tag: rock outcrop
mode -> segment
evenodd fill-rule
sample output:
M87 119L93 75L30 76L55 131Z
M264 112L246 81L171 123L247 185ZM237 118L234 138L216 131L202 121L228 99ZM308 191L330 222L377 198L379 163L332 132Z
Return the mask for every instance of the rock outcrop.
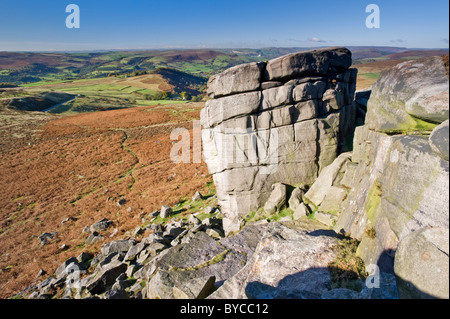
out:
M251 63L234 67L212 77L208 82L208 93L211 98L201 112L202 134L204 157L217 189L218 200L226 219L231 220L224 225L237 225L240 217L262 206L270 195L272 184L279 183L293 185L301 183L310 184L315 180L322 169L331 163L338 154L348 146L348 137L352 137L356 115L354 97L357 69L349 69L352 62L350 51L344 48L331 48L287 55L264 63Z
M399 285L399 297L430 297L449 298L448 262L448 236L441 235L449 230L448 94L449 86L441 57L433 57L403 63L384 73L374 85L367 107L368 111L365 125L356 128L352 153L340 155L330 166L323 170L320 176L305 195L313 209L321 216L325 199L333 196L336 210L332 213L337 216L331 225L336 232L345 233L361 241L357 252L367 265L374 264L383 272L395 274ZM337 195L344 189L343 197Z

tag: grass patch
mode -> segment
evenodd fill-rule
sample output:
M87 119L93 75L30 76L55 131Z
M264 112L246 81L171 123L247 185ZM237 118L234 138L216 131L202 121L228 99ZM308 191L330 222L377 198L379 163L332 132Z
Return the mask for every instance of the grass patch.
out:
M365 207L364 207L367 215L370 220L373 224L376 217L375 214L378 209L380 204L381 204L382 194L382 187L378 180L374 182L374 183L369 191L366 202Z
M375 239L376 237L376 231L374 227L370 227L365 230L365 232L366 236L371 239Z
M212 265L216 264L224 260L226 256L230 251L229 249L225 249L225 250L211 259L201 264L191 267L171 267L170 270L179 271L196 271L209 266Z
M137 100L136 103L139 106L147 106L158 105L177 104L185 104L189 102L190 101L186 101L168 100Z
M366 78L367 79L377 80L380 76L380 73L363 73L359 76Z
M292 218L290 219L293 219L293 210L289 208L284 208L277 214L270 217L269 216L269 221L277 221L284 217L288 216Z
M347 237L339 240L338 244L333 249L337 251L337 257L327 265L331 276L331 289L340 288L347 288L359 292L362 287L361 282L365 281L368 275L365 270L365 265L362 259L356 256L356 252L359 242L355 239Z

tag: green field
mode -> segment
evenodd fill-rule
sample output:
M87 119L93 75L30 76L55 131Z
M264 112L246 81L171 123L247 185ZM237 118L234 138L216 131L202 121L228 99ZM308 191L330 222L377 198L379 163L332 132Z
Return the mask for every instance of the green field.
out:
M205 95L207 79L212 75L239 64L269 60L285 54L301 51L307 48L280 48L213 50L168 50L112 52L72 53L51 53L52 61L44 62L50 56L43 53L8 53L7 59L26 61L26 65L19 67L0 63L0 82L9 83L21 86L16 92L10 91L0 92L0 98L6 98L44 94L53 91L65 92L79 96L76 100L53 110L54 113L65 114L117 108L168 103L183 103L182 98L188 96L200 101ZM362 84L369 86L380 76L380 71L385 67L382 63L391 63L393 56L397 59L412 59L429 54L440 54L441 51L403 51L398 48L356 47L350 48L355 55L354 65L357 66ZM138 76L149 76L140 83ZM449 53L443 50L442 54ZM400 51L400 56L396 55Z

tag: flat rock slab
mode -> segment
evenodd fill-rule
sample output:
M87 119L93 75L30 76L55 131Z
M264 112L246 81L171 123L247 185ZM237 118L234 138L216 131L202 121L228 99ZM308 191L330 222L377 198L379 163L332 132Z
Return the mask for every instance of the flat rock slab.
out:
M175 293L179 296L183 295L179 288L190 297L190 293L179 287L184 287L186 282L198 282L202 278L207 278L210 287L210 278L214 277L214 280L220 283L235 275L240 270L245 266L248 256L256 246L258 235L260 238L262 232L261 228L252 227L238 237L223 239L223 243L220 243L203 232L198 232L192 237L188 243L183 243L169 249L160 257L155 266L156 271L149 273L147 278L149 283L147 288L148 296L152 296L156 298L175 298L172 287L178 287ZM201 295L205 297L205 291Z
M351 53L348 49L340 47L338 48L331 48L301 52L288 55L272 60L267 64L265 78L268 81L284 81L298 77L308 75L325 75L332 69L346 69L350 67L352 62Z
M327 268L328 264L335 258L336 254L331 248L337 243L336 235L334 231L322 229L321 223L311 220L302 219L285 225L278 223L271 223L267 224L267 230L261 239L254 253L245 267L240 270L237 274L228 280L215 292L208 298L217 299L256 298L260 299L269 298L319 298L322 294L330 289L330 275Z
M215 98L238 93L259 90L261 83L261 79L265 64L263 61L258 63L254 62L253 63L243 64L230 68L221 73L214 75L208 80L207 87L207 94L211 97Z

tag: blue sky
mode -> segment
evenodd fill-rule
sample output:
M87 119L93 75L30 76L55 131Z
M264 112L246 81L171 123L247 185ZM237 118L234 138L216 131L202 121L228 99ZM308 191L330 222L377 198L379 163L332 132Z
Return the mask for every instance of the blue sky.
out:
M265 0L199 0L195 1L167 0L124 1L113 0L0 0L0 50L17 51L89 50L110 49L200 48L231 48L244 47L255 48L271 46L287 47L336 46L398 46L412 48L449 48L449 4L447 0L420 1L382 0L347 0L343 1L329 0L314 1L294 0L269 1ZM76 3L81 9L81 29L66 29L65 20L68 15L65 11L66 5ZM380 7L380 29L368 29L364 23L368 15L365 11L366 6L373 3Z

